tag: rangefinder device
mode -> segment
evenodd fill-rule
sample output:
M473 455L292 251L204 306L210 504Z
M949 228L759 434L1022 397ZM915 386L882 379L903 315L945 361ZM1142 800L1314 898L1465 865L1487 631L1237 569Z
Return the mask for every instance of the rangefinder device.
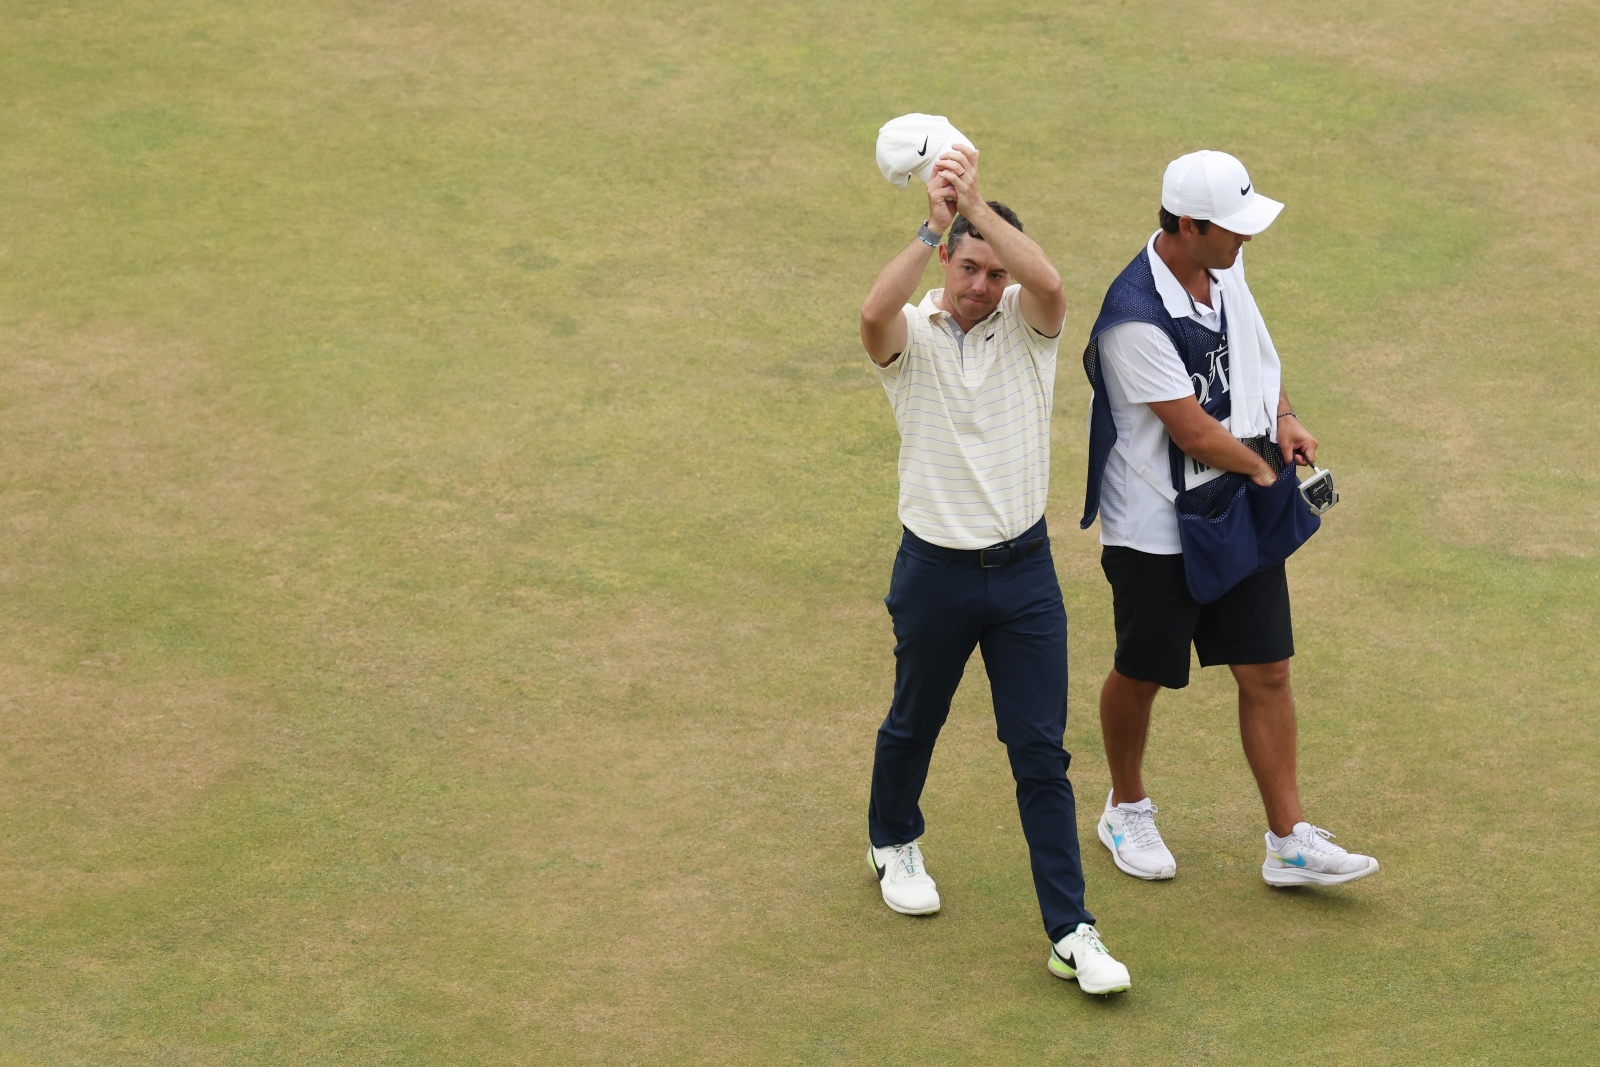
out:
M1314 472L1313 476L1301 482L1299 488L1300 493L1313 513L1320 516L1330 510L1339 500L1339 495L1335 487L1332 472L1326 469L1313 467Z

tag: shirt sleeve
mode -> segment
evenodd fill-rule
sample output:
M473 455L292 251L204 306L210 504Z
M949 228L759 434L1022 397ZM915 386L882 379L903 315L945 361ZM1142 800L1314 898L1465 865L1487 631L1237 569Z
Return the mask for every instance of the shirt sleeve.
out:
M1019 325L1021 334L1030 351L1036 355L1053 354L1059 343L1061 335L1059 331L1054 337L1044 335L1027 322L1020 309L1020 298L1023 290L1019 283L1014 283L1004 291L1001 300L1001 307L1004 314L1015 319Z
M1100 359L1107 372L1114 375L1124 397L1130 403L1155 403L1195 396L1194 384L1170 338L1159 328L1147 322L1131 321L1114 326L1101 335L1099 343Z

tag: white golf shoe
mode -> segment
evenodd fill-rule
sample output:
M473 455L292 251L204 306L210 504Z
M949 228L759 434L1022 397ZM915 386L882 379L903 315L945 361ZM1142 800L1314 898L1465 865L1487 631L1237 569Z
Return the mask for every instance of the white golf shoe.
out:
M914 842L884 847L869 846L869 864L877 875L884 901L893 911L910 915L926 915L939 912L940 900L934 880L927 874L918 842Z
M1266 857L1262 870L1265 881L1272 886L1321 885L1336 885L1366 877L1379 869L1378 861L1373 857L1351 853L1329 841L1334 835L1321 828L1301 822L1296 824L1288 837L1282 838L1280 848L1273 847L1271 834L1266 835Z
M1104 811L1098 825L1098 838L1111 852L1116 866L1125 873L1146 880L1161 880L1174 878L1176 870L1175 859L1162 840L1153 818L1158 809L1148 797L1136 803L1112 804L1113 792L1109 793Z
M1047 965L1051 974L1064 979L1075 979L1084 992L1100 995L1126 991L1131 987L1131 978L1127 967L1113 958L1103 945L1095 927L1087 923L1080 923L1076 930L1055 943Z

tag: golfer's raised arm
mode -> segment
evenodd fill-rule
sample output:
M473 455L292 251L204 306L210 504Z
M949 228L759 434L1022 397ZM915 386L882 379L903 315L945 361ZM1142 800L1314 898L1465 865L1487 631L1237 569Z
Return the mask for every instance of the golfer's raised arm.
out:
M978 150L957 144L938 161L938 173L955 193L958 209L984 237L1013 280L1022 286L1020 310L1025 322L1047 337L1057 337L1062 327L1066 309L1066 301L1060 275L1039 245L1020 230L1006 223L982 198L978 190L977 175Z
M917 237L880 271L863 305L860 327L862 342L870 358L880 366L887 367L905 350L909 337L903 309L914 293L935 248ZM942 235L954 219L954 195L943 178L936 176L928 184L929 228Z
M909 334L903 310L920 280L933 249L919 239L915 239L880 271L863 305L860 328L862 342L870 358L878 365L888 367L906 347Z

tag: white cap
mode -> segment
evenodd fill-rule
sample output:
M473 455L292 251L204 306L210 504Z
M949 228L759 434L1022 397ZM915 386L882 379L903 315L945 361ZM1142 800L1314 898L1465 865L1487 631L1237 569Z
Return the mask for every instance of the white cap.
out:
M1168 165L1163 178L1161 204L1169 213L1213 222L1224 229L1241 235L1252 236L1264 231L1277 217L1285 205L1258 194L1243 164L1236 157L1223 152L1204 150L1183 155Z
M914 113L895 118L880 128L876 148L876 159L883 176L896 187L907 187L909 176L915 176L925 183L931 178L936 160L957 142L975 148L971 141L954 128L946 117Z

